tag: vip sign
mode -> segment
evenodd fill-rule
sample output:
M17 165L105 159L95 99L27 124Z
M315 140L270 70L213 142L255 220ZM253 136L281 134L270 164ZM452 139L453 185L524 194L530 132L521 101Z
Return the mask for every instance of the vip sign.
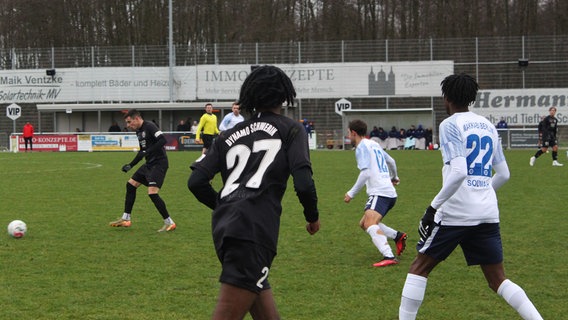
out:
M350 110L351 108L351 102L343 98L335 102L335 112L340 115L342 116L343 115L343 111Z
M14 103L10 104L12 105L7 106L6 110L6 114L10 119L14 120L18 119L21 115L21 107Z

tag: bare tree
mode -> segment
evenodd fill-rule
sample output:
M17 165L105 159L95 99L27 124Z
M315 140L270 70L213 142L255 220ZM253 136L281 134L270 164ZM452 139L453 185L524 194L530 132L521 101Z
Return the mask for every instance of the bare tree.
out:
M174 17L174 44L207 46L216 43L236 43L345 40L362 40L494 36L562 35L568 33L568 2L561 0L239 0L172 0ZM145 45L164 45L168 43L168 0L107 0L87 1L65 0L0 0L0 48L91 47Z

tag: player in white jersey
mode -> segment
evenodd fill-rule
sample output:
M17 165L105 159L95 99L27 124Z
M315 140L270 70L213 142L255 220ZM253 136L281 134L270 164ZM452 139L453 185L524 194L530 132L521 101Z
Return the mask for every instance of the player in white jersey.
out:
M399 310L399 320L411 320L415 319L425 294L428 276L438 263L446 259L459 244L468 265L479 265L491 289L502 297L525 319L537 320L542 318L522 288L506 278L503 265L503 252L499 224L499 213L495 191L509 179L510 174L494 125L484 118L469 111L468 106L475 101L479 87L474 78L464 74L447 76L441 83L446 111L451 116L440 123L440 146L443 158L443 185L427 209L419 224L420 241L417 246L418 254L410 267L403 290Z
M366 138L367 128L366 123L360 120L354 120L349 123L349 135L356 148L355 154L358 168L360 172L357 180L353 187L345 194L344 201L348 204L365 184L368 197L363 216L359 223L361 228L370 235L373 243L384 257L384 259L374 264L375 267L382 267L398 263L387 240L389 238L394 240L397 248L397 256L405 250L407 235L391 228L381 222L386 215L396 202L397 194L393 185L397 185L400 181L397 175L396 161L386 153L378 143Z
M233 102L232 107L232 112L227 114L223 119L220 125L219 126L219 130L221 131L225 131L232 128L237 124L244 121L244 117L240 114L240 108L238 102Z

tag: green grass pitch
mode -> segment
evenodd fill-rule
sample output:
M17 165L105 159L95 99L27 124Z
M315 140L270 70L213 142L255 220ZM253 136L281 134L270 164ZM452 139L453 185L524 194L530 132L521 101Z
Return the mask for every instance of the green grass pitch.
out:
M128 229L110 228L108 222L121 216L123 208L125 185L129 175L120 171L121 166L132 159L133 152L55 153L0 153L0 173L2 189L0 203L0 221L4 229L0 241L0 319L209 319L216 301L220 268L213 249L210 232L210 210L196 201L186 187L190 163L199 156L197 152L169 152L170 168L161 194L178 226L176 231L166 234L155 233L163 222L146 194L146 188L139 188L133 214L133 226ZM408 246L398 266L373 269L372 264L381 258L368 236L357 226L366 197L364 190L349 204L343 203L343 196L355 181L358 173L353 151L313 151L312 157L322 225L319 233L310 237L305 230L302 212L291 183L284 198L279 250L269 278L283 319L397 319L400 296L408 268L415 255L414 245L417 240L417 225L422 213L441 186L441 154L436 151L390 151L397 162L401 183L397 188L400 199L383 222L409 234ZM528 160L535 150L506 151L512 178L499 192L506 270L508 277L523 287L545 319L561 319L568 313L567 272L568 252L564 236L567 227L568 167L552 167L550 153L538 159L535 167L529 167ZM431 274L424 302L418 319L521 319L504 301L489 289L478 267L467 267L459 248ZM5 230L9 222L15 219L25 220L29 233L20 240L10 238ZM217 176L213 183L218 190L221 180ZM566 162L563 150L559 159Z

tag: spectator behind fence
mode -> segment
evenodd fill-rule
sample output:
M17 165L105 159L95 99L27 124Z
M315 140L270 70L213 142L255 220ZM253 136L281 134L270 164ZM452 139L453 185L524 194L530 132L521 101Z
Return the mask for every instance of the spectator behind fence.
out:
M413 137L415 141L415 149L422 150L426 149L426 137L425 139L426 132L421 124L419 124L417 129L414 132Z
M379 141L379 136L378 138L379 132L377 126L373 126L373 128L370 133L369 136L370 139L378 143Z
M399 133L395 126L394 125L388 133L387 144L387 148L390 150L396 150L398 146L399 134Z
M303 125L306 132L310 138L311 138L313 130L313 122L306 120L308 119L304 119L300 121Z
M184 120L182 120L184 119L180 120L176 128L176 131L183 132L190 131L190 127L188 123Z
M404 149L406 139L407 135L406 134L406 130L402 128L400 128L399 133L399 135L397 149L402 150Z
M33 144L34 128L32 124L28 121L24 126L23 129L23 136L25 144L25 149L26 153L28 149L28 143L30 147L30 151L33 151Z
M433 142L433 132L432 128L427 128L425 131L425 141L426 147L427 145L429 149Z
M192 125L191 126L190 132L195 134L197 131L198 126L198 122L197 121L193 121Z
M411 125L409 129L406 132L407 137L413 137L414 133L416 129L415 125Z
M378 136L379 140L378 142L381 147L386 150L387 149L387 145L388 133L381 127L379 127L378 130Z
M120 132L122 131L120 127L117 123L118 122L113 122L110 127L109 126L108 132Z
M506 122L504 117L501 117L500 121L496 124L497 129L507 129L508 127L507 122Z

